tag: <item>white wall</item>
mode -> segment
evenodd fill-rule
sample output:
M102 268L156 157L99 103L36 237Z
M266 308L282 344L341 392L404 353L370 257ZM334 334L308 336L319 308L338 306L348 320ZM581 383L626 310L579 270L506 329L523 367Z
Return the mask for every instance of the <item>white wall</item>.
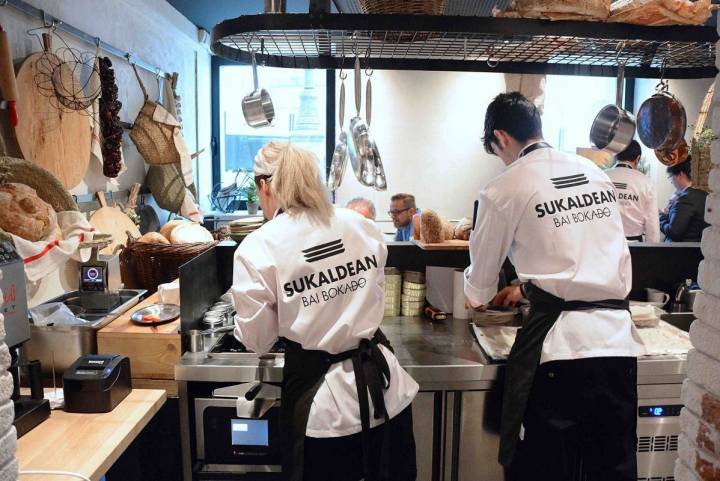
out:
M207 48L197 42L196 27L164 0L25 0L34 6L118 48L132 53L145 61L171 73L179 72L179 93L182 99L182 114L185 139L192 153L206 146L206 152L199 157L200 197L204 201L211 188L210 171L210 55ZM40 20L29 17L10 6L0 7L0 23L9 34L13 56L17 62L40 49L38 41L25 33L28 29L41 26ZM119 116L122 121L133 122L143 102L142 94L129 64L122 59L111 56L119 89L119 99L123 105ZM127 190L134 182L143 182L145 175L145 163L126 134L122 145L128 169L118 180L120 190ZM106 183L100 167L91 163L83 182L70 191L74 194L83 194L103 190L118 190ZM154 74L140 69L141 75L152 98L157 98L157 83ZM95 46L77 42L73 37L58 30L59 34L73 47L88 51L94 51ZM196 56L200 97L196 112ZM196 131L199 127L200 136L196 142ZM60 47L57 39L53 46Z
M686 133L686 139L689 145L699 113L700 108L708 89L714 79L693 79L691 80L670 80L669 92L675 95L685 107L688 127ZM654 179L657 191L659 208L665 207L674 190L666 176L666 167L657 160L652 150L643 146L643 155L645 159L651 160L650 164L652 168L649 175ZM635 100L635 112L637 112L642 102L652 95L658 82L656 79L638 79L636 83ZM705 127L710 127L709 117Z
M208 149L196 161L196 175L199 179L199 196L204 208L208 208L207 197L211 190L210 130L211 126L210 77L210 55L207 47L197 42L196 27L164 0L25 0L31 4L116 47L133 54L167 72L179 72L179 94L182 99L183 132L190 151L194 152L202 148ZM83 182L70 191L74 194L84 194L104 190L127 190L134 182L144 182L146 166L126 132L122 144L128 171L119 177L117 187L107 183L100 167L91 163ZM0 23L9 33L13 57L19 61L40 48L37 40L26 33L28 29L41 26L40 20L29 17L10 6L0 7ZM119 89L119 99L123 104L120 116L122 121L133 122L143 102L143 97L131 67L125 60L111 56ZM44 301L65 291L77 288L76 266L69 262L66 272L55 272L40 283L29 287L30 306ZM157 98L157 82L154 74L139 69L151 98ZM77 42L73 37L58 30L59 34L73 47L93 52L95 46ZM57 39L54 43L56 49L59 45Z
M502 170L502 161L484 152L481 140L486 107L497 94L504 90L505 80L503 74L490 74L442 72L392 71L376 70L372 77L373 102L371 132L377 143L387 175L388 188L386 192L377 192L360 184L354 176L349 164L336 198L337 204L343 205L350 199L357 196L369 198L375 203L380 221L389 221L388 210L391 196L399 191L415 194L419 208L431 208L452 219L471 216L473 203L480 189ZM346 81L346 129L355 113L352 72ZM392 226L384 225L384 230L392 230ZM362 117L365 112L363 102Z

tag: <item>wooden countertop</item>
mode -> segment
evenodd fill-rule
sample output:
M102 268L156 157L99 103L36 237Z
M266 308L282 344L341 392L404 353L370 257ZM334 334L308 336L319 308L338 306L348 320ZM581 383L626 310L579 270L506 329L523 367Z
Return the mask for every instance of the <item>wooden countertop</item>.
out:
M49 418L19 439L17 445L17 454L20 470L41 470L64 471L79 473L97 481L104 475L163 405L166 399L166 391L158 390L134 389L112 412L99 414L88 414L70 413L60 410L54 410ZM78 481L75 477L38 475L23 475L19 479L23 481Z
M180 328L180 320L179 318L172 322L155 326L144 326L134 323L130 318L133 313L140 309L160 302L159 294L156 292L123 314L106 326L98 331L98 337L129 334L136 338L139 337L151 337L155 338L159 335L161 336L166 335L177 336Z

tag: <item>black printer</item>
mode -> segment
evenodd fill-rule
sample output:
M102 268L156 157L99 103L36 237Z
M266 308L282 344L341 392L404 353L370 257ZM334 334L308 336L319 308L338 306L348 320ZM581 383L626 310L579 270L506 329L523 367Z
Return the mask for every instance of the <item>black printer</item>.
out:
M132 390L131 386L130 363L126 356L101 354L88 354L78 359L63 375L63 387L65 406L65 411L80 413L99 413L112 411Z

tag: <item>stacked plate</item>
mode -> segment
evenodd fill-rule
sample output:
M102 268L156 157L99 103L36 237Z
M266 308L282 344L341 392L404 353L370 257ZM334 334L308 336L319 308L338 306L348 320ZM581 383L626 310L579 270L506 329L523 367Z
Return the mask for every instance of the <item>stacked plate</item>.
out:
M386 317L391 316L400 316L401 310L402 273L398 269L390 267L391 268L385 268L385 307L384 314Z
M241 242L246 236L260 227L263 223L263 217L250 217L248 218L238 219L231 221L228 225L230 237L237 242Z
M518 309L513 307L497 306L489 306L486 310L480 311L473 311L472 316L472 320L475 325L482 327L510 324L515 321L519 313Z
M421 316L424 308L426 291L425 277L423 273L412 271L406 271L403 276L401 303L401 314L404 316Z

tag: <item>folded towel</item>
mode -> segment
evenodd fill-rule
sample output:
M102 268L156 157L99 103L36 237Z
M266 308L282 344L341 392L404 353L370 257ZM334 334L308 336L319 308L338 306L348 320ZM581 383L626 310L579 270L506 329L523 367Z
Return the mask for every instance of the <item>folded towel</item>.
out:
M720 398L720 361L706 355L695 349L689 351L687 359L688 369L688 378L697 384L703 387L709 392L715 396Z
M688 466L692 466L697 473L699 478L706 481L714 481L718 480L718 473L720 473L720 460L715 456L699 447L686 438L683 433L679 438L679 459Z
M720 225L720 195L716 194L711 194L706 197L705 215L705 219L708 223L716 226Z
M699 319L692 323L689 332L691 341L695 349L711 357L716 358L718 355L718 346L720 346L720 331L710 326L701 320ZM720 364L715 368L720 369Z
M164 304L173 304L180 305L180 291L179 278L171 282L159 285L157 290L159 295L160 302Z
M698 282L702 290L715 296L720 297L720 260L705 259L699 264L698 278Z
M711 190L716 193L720 193L720 168L716 167L710 170L708 181L708 185Z
M685 408L691 411L697 416L709 425L714 427L715 429L720 430L720 397L717 397L707 392L700 386L690 380L686 379L683 384L682 391L682 397Z
M680 458L676 459L675 467L674 476L677 481L703 481L698 478L697 473L687 466Z
M701 243L701 249L704 257L711 259L720 260L720 227L711 227L704 230L703 233Z
M696 414L689 410L684 408L681 412L680 419L683 434L689 439L693 440L694 444L720 458L720 431L709 425L699 418Z
M708 325L716 329L720 330L720 297L717 297L704 292L699 292L695 300L694 307L694 315Z

